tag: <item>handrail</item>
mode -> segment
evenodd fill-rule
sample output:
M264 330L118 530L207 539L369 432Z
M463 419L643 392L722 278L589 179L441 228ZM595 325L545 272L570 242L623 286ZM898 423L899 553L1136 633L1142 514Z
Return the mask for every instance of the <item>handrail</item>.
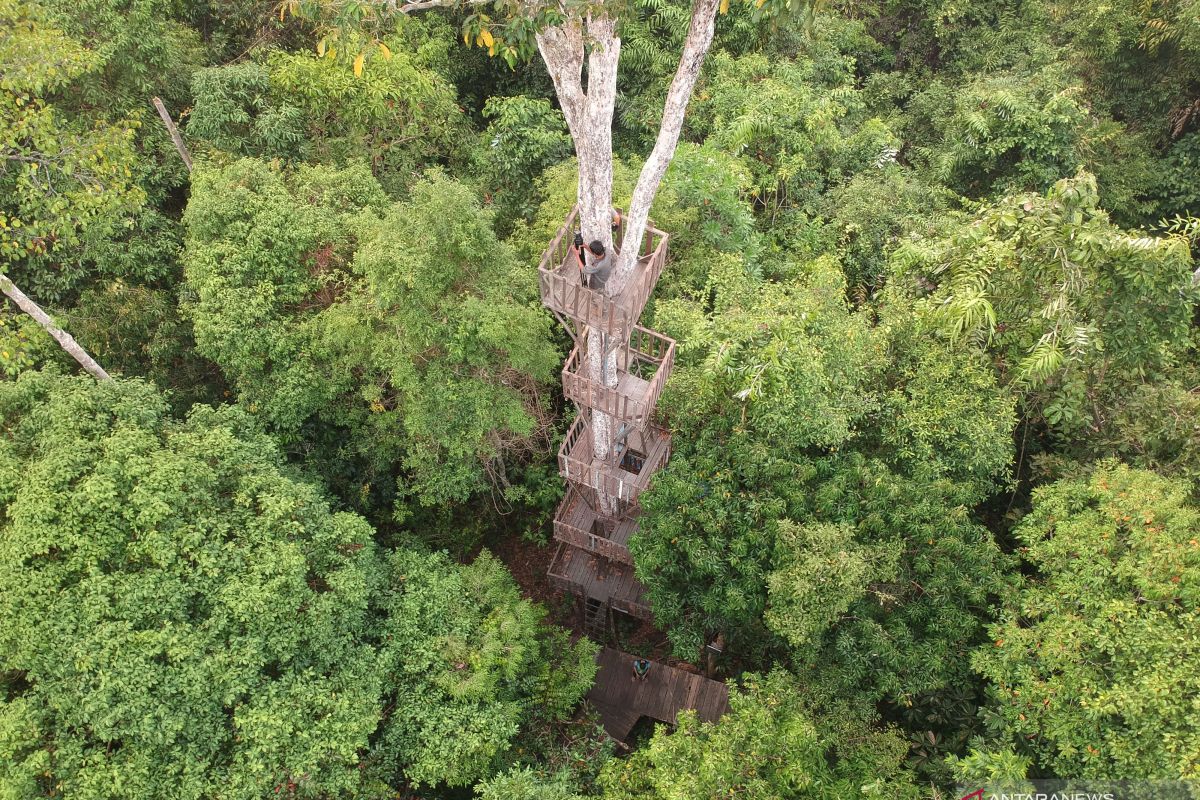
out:
M648 487L652 475L668 462L670 451L670 435L665 431L649 426L644 433L632 432L630 436L638 438L644 458L637 472L630 472L617 465L596 459L593 454L590 424L582 413L572 425L558 452L559 473L567 481L607 494L619 502L632 502Z
M628 345L619 352L618 369L637 378L637 382L620 382L615 386L606 386L590 377L585 364L581 345L576 345L568 356L561 373L564 395L578 405L597 410L642 429L650 423L656 406L672 371L675 346L674 340L638 325L630 337ZM636 367L641 364L654 372L645 378Z
M649 225L643 240L643 251L639 255L639 267L620 293L614 296L582 285L577 270L572 270L568 260L570 245L568 237L579 212L576 206L569 214L539 261L539 286L543 304L555 312L579 324L599 328L615 338L625 339L634 327L662 271L666 257L669 235Z

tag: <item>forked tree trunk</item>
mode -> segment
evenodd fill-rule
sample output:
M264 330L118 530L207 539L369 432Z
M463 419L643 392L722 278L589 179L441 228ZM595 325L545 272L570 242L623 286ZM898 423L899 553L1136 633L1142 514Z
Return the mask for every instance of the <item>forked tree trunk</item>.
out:
M560 26L546 29L537 36L539 49L555 87L577 155L579 173L577 194L581 232L586 242L598 240L611 252L612 172L612 121L615 107L617 70L621 45L613 18L590 15L584 20L569 20ZM626 216L623 239L606 292L618 295L632 276L654 198L677 145L686 108L713 37L719 0L695 0L680 63L667 95L661 125L654 148L643 167ZM616 349L625 343L608 341L604 331L588 330L586 338L588 373L592 381L612 388L617 384ZM611 416L597 410L592 416L592 450L597 459L608 459L616 433ZM615 512L615 500L602 491L598 479L594 483L603 513ZM587 88L581 80L586 53L588 72Z

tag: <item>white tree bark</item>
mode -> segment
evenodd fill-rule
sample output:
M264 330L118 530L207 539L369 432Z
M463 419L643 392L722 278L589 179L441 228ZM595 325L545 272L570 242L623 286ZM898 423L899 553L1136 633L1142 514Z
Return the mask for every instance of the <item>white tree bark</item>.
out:
M33 317L58 343L61 347L79 363L82 368L99 380L110 380L110 376L74 339L71 335L55 325L51 319L38 304L25 295L8 277L0 272L0 289L23 311Z
M678 68L670 86L664 106L661 126L653 149L643 166L633 193L625 222L625 230L617 265L607 287L610 294L617 294L623 289L636 267L641 239L645 231L652 203L678 143L686 110L714 34L716 17L720 0L694 0L689 28Z
M586 242L599 241L607 249L612 249L612 120L615 107L617 70L620 52L620 42L613 19L588 15L585 32L578 20L569 20L561 26L547 29L538 35L538 45L553 82L576 150L578 169L577 197L581 232ZM602 331L588 329L586 334L587 362L589 379L607 386L616 386L616 352ZM615 433L613 419L603 411L591 413L591 441L593 456L602 463L610 457ZM615 513L615 500L602 490L598 472L592 480L602 513ZM586 92L582 83L582 69L586 51L588 75Z
M609 251L612 247L612 125L615 106L617 73L621 42L617 36L615 19L588 16L587 31L589 45L587 99L582 128L574 139L579 163L579 202L581 229L586 242L599 241Z

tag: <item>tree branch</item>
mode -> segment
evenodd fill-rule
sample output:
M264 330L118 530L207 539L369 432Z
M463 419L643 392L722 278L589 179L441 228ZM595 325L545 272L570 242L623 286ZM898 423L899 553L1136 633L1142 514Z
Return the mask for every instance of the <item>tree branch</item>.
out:
M152 101L169 134L178 153L190 173L193 169L192 158L175 124L161 99L155 96Z
M638 260L640 245L648 220L650 207L678 143L687 106L699 75L703 61L711 45L715 28L715 20L720 0L695 0L689 29L677 71L670 86L664 106L662 122L654 148L644 164L632 196L618 263L609 287L610 294L618 294L632 274Z
M415 2L404 3L393 0L388 0L387 4L393 12L410 13L436 8L445 8L449 9L459 6L482 5L489 4L493 0L419 0Z
M18 307L38 322L82 368L99 380L110 380L111 376L78 344L71 335L55 325L51 319L40 306L23 293L6 275L0 272L0 290L15 302Z

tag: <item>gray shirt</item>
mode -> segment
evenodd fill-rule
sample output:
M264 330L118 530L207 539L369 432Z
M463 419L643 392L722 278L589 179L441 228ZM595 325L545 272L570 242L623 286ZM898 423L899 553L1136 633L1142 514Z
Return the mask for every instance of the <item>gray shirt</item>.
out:
M611 251L607 251L601 256L597 256L586 250L587 259L583 272L587 279L589 287L594 290L603 290L611 273L612 265Z

